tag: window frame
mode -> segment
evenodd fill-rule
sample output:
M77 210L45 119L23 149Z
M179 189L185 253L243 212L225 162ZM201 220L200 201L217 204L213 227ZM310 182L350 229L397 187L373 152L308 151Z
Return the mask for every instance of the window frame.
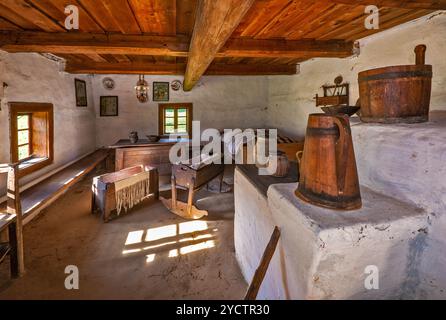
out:
M193 109L193 103L163 103L159 105L159 111L158 109L159 117L159 136L168 136L171 134L164 132L165 126L165 109L175 109L175 114L174 118L175 124L174 123L175 128L178 128L178 116L177 109L186 109L187 113L186 117L187 117L187 133L179 133L176 135L182 135L186 136L191 137L192 133Z
M19 178L39 170L53 163L54 159L54 124L53 105L49 103L9 102L10 120L10 157L11 163L19 163ZM18 148L18 126L17 119L20 114L26 114L30 115L30 139L29 143L30 147L30 156L19 161ZM40 147L41 154L36 153ZM36 159L41 158L39 161L30 161ZM40 140L41 145L37 146Z

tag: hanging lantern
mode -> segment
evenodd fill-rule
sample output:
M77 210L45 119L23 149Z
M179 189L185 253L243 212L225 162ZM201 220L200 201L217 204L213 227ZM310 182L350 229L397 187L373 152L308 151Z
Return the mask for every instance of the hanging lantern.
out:
M149 99L149 88L148 84L144 79L144 75L140 75L136 86L135 87L136 95L139 102L144 103L148 101Z

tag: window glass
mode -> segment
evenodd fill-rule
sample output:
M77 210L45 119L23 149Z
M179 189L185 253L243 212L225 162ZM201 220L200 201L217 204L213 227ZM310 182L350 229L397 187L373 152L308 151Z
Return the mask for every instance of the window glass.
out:
M178 117L178 125L186 125L187 123L187 118L185 117Z
M29 144L30 142L29 135L30 137L30 131L28 130L20 130L22 131L18 131L18 145L20 145Z
M18 149L18 154L19 160L22 160L30 156L29 151L29 145L23 145L25 146L20 146Z
M162 118L160 122L162 134L169 134L177 132L183 134L187 134L189 129L190 119L191 112L188 105L174 104L164 105L160 107Z
M29 127L29 115L19 115L17 118L17 126L18 130L24 129L28 129Z

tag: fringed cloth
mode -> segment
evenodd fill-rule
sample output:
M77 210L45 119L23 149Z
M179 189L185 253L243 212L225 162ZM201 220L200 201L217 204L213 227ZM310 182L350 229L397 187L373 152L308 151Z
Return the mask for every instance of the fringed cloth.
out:
M150 195L150 185L149 172L141 172L130 177L119 181L115 181L115 192L117 212L118 216L123 208L126 212L133 207L141 202L145 198Z

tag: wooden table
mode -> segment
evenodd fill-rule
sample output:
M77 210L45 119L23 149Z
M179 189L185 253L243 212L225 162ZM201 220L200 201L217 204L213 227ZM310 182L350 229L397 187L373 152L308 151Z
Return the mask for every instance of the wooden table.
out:
M179 142L187 142L191 140L187 139L176 140L162 139L157 142L151 142L146 139L141 139L136 143L132 143L127 139L123 139L108 147L115 150L115 171L118 171L127 168L139 165L143 165L157 168L160 176L171 176L171 169L172 165L169 159L169 151L172 146Z

